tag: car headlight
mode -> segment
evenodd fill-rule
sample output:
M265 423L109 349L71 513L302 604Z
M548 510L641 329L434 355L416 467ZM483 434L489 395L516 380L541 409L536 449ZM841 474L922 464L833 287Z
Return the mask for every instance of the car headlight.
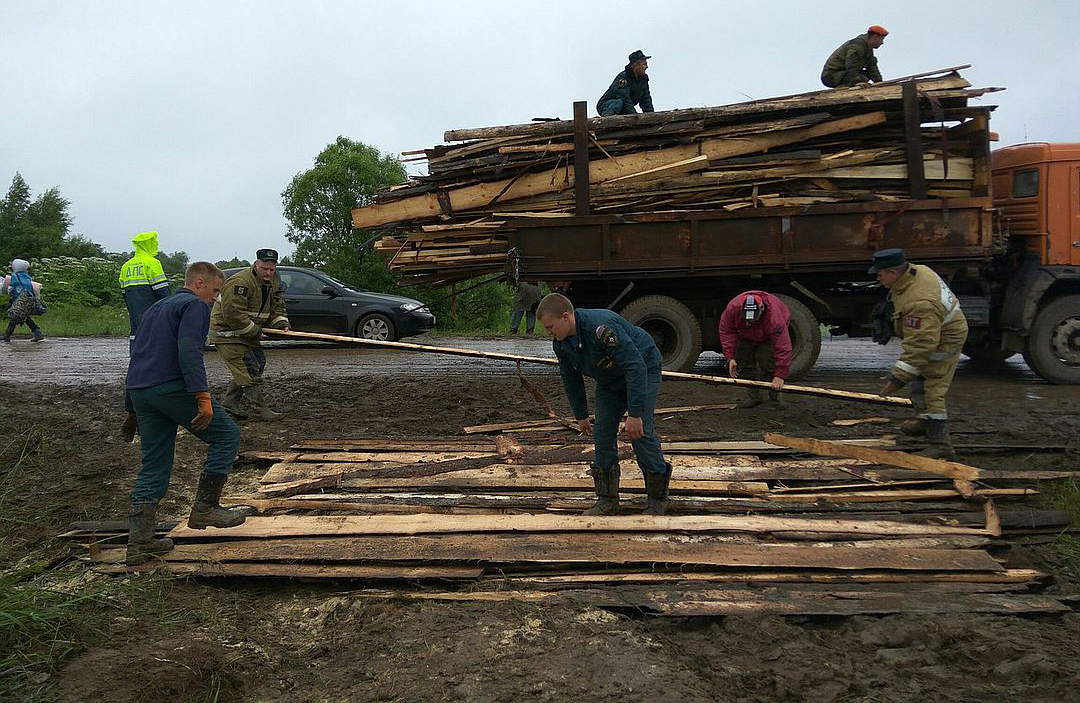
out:
M401 304L400 309L406 312L411 312L421 308L425 308L426 306L420 303L414 302L410 303Z

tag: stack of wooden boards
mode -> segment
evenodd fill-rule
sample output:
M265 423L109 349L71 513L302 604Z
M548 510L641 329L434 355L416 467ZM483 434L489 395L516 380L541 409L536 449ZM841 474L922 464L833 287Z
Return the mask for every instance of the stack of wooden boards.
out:
M80 525L63 536L89 542L97 570L108 573L163 568L174 573L207 576L275 576L370 579L423 584L356 591L356 596L477 600L517 599L576 603L675 615L703 615L745 612L828 614L911 612L1057 612L1069 609L1068 600L1041 592L1049 577L1031 569L1005 568L1002 558L1013 544L1048 539L1070 528L1068 514L1030 508L1022 500L1036 493L1031 481L1072 478L1079 472L1023 470L992 471L875 448L882 440L868 439L815 445L837 458L822 458L793 450L821 440L768 435L768 442L667 442L664 447L674 466L671 517L642 516L644 484L632 461L623 463L624 515L588 518L576 514L592 502L588 444L524 445L506 436L405 441L384 439L304 441L287 452L252 452L246 459L271 462L257 496L234 496L223 503L252 505L261 512L237 528L190 530L183 523L162 525L177 544L159 565L125 567L122 525Z
M589 193L593 215L808 206L815 204L911 199L900 81L867 86L827 90L730 105L591 119L587 121ZM566 217L575 212L573 121L548 122L449 131L443 136L449 143L410 153L427 162L428 174L376 194L373 203L352 212L356 228L392 227L397 231L379 241L376 248L390 256L393 269L436 282L502 270L515 218ZM920 142L929 198L987 196L988 107L972 107L968 101L998 88L974 88L955 71L948 69L918 78Z

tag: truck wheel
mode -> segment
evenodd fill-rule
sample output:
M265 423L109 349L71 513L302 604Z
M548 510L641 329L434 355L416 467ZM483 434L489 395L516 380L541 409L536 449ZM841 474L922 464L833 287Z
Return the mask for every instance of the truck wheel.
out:
M786 295L778 294L776 295L790 310L789 329L792 345L792 358L789 379L796 379L806 374L815 364L819 356L822 344L820 325L813 313L801 301Z
M637 298L625 306L621 312L622 316L632 323L645 329L654 339L662 355L662 367L667 370L686 372L693 368L702 350L702 336L699 322L690 309L682 303L668 296L651 295Z
M1051 383L1060 384L1080 384L1080 295L1067 295L1052 301L1037 313L1032 325L1023 358L1037 374Z

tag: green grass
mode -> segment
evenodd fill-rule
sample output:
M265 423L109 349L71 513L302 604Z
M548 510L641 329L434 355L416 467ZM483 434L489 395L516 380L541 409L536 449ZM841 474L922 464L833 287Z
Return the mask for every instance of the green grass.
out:
M127 336L129 331L128 313L124 307L107 307L93 308L60 303L50 305L47 314L35 318L46 337L89 336ZM26 327L20 327L20 333L26 333Z
M1067 511L1070 515L1073 525L1080 525L1080 483L1074 478L1070 478L1063 481L1055 482L1049 482L1042 488L1044 499L1047 503L1057 509ZM1080 582L1080 537L1069 533L1062 533L1056 537L1053 544L1071 578Z

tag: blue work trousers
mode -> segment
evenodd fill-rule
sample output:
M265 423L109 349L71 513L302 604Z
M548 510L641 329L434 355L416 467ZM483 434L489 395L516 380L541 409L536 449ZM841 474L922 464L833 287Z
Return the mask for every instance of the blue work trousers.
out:
M595 409L596 421L593 426L594 458L596 465L605 470L618 463L617 437L619 423L627 409L627 392L625 381L619 380L614 382L598 383L595 398ZM661 451L660 442L655 433L654 412L661 380L661 368L657 366L647 368L647 386L645 406L641 417L645 436L631 443L637 462L643 473L666 474L668 468Z
M235 459L240 439L240 429L218 402L213 399L213 415L210 425L202 431L191 430L191 423L198 412L196 396L185 390L183 380L175 380L144 389L131 389L130 394L138 420L141 442L141 466L131 496L133 504L158 502L165 495L173 469L177 428L182 425L209 446L203 470L207 474L228 474Z
M519 308L514 310L511 317L510 326L510 334L517 334L517 332L523 316L525 317L526 323L525 334L532 334L535 327L536 319L535 308Z

